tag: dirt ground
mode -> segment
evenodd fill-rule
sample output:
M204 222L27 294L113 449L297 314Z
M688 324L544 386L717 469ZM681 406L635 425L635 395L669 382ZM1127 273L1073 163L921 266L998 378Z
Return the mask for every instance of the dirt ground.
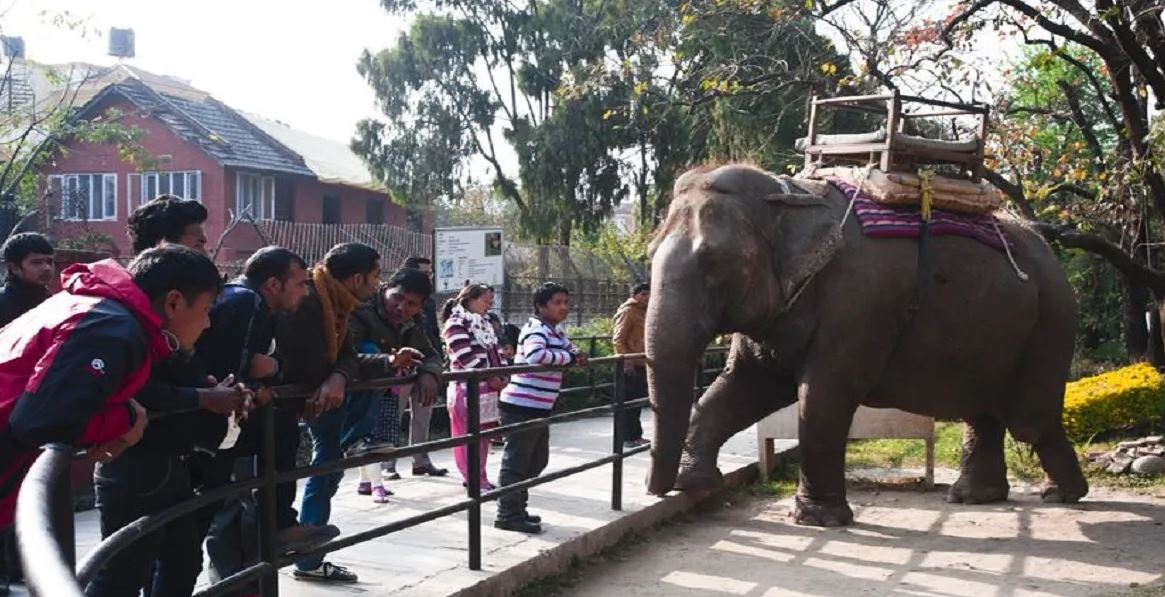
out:
M746 498L740 503L708 512L689 522L669 526L585 570L555 594L562 596L704 597L710 595L740 595L753 597L884 595L998 597L1090 596L1145 592L1145 586L1165 579L1165 499L1097 489L1082 503L1071 506L1045 505L1027 491L1013 491L1010 503L987 506L947 505L940 488L930 492L881 489L850 490L857 523L845 529L822 529L795 526L789 518L793 498Z

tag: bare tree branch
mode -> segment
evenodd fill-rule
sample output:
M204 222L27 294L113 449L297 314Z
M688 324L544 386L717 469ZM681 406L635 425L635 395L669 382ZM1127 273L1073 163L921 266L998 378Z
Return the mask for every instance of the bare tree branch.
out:
M1007 195L1026 218L1033 221L1037 219L1035 212L1029 200L1027 199L1023 189L1020 185L1014 183L1004 177L999 173L989 168L984 168L984 177L996 187Z
M1039 232L1050 242L1054 242L1066 247L1084 250L1102 257L1128 278L1147 287L1158 296L1165 294L1165 272L1147 267L1136 260L1117 245L1099 236L1082 232L1069 226L1061 226L1040 222L1030 222L1029 225Z

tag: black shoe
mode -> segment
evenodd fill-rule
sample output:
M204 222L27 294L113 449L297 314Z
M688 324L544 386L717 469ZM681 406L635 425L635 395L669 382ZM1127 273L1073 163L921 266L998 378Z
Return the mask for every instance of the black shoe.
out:
M0 597L8 597L10 594L10 589L8 581L4 580L0 580Z
M424 476L441 477L448 474L448 470L443 468L438 468L431 464L419 467L414 466L412 470L412 476Z
M356 583L358 579L357 575L346 568L342 566L335 565L328 562L323 562L320 567L314 570L306 571L295 569L293 573L293 577L298 580L328 583L341 583L345 584Z
M393 481L400 480L401 476L395 471L390 471L386 470L382 472L382 479L388 481Z
M531 521L527 519L512 519L508 520L497 520L493 523L495 528L503 530L519 532L529 534L540 534L543 530L540 524Z
M533 515L527 514L524 519L535 524L539 524L542 522L542 518L538 515Z

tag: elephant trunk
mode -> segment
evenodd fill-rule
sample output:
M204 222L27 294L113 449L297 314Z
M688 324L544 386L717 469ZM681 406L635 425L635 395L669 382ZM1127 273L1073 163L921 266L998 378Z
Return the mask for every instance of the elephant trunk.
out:
M652 446L652 463L648 478L648 492L657 495L664 495L674 487L688 430L694 397L695 376L700 358L712 335L699 319L707 313L705 303L694 296L691 289L667 288L669 282L665 273L660 276L653 275L652 296L648 311L646 333L646 350L649 366L647 374L655 425Z

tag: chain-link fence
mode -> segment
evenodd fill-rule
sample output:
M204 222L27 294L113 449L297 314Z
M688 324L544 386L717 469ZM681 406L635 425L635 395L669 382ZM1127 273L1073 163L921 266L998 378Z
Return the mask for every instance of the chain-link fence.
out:
M497 301L495 307L504 320L520 324L533 314L532 292L545 281L556 281L571 290L572 310L569 325L584 326L597 319L612 317L618 307L628 296L630 287L638 281L646 281L646 264L632 262L623 255L601 256L588 249L568 246L524 245L510 243L505 249L505 282L495 290ZM409 256L433 257L432 236L392 225L263 222L253 224L261 243L282 246L294 251L310 263L317 263L331 247L342 242L361 242L376 248L382 256L384 275L389 276ZM229 279L237 277L243 269L242 260L218 263L223 275ZM446 293L436 296L439 306L454 294Z

